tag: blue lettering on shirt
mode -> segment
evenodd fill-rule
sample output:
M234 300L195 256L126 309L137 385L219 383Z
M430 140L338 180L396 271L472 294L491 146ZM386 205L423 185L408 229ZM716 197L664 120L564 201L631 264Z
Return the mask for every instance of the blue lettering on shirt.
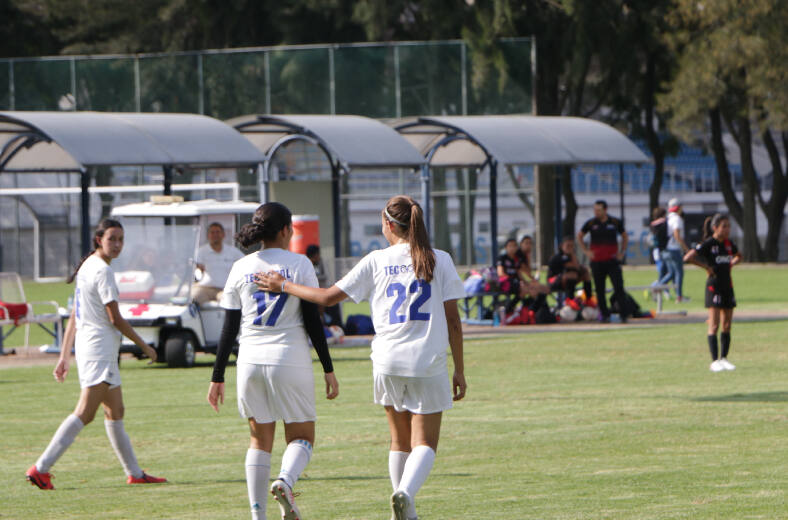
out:
M273 271L281 275L288 280L292 280L293 278L292 274L289 268L283 268L281 269L274 269ZM255 284L255 277L257 273L248 273L244 275L244 282L248 284Z
M413 271L413 265L389 265L387 266L383 266L384 272L387 276L395 276L401 274L405 274Z

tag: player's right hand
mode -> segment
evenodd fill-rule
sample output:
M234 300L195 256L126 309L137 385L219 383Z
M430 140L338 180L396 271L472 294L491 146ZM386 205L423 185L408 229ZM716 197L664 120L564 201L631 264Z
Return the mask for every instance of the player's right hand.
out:
M67 374L69 370L69 364L70 364L68 360L60 359L53 370L53 374L57 382L64 382L66 378Z
M452 381L453 391L453 400L458 401L462 399L465 395L467 387L467 384L463 373L455 371L453 375Z
M211 382L209 388L207 399L212 408L218 413L219 411L219 404L224 404L224 395L225 385L223 382L219 383L215 382Z
M141 346L144 355L151 359L150 360L148 364L151 364L157 361L157 351L147 344L144 344L144 346Z

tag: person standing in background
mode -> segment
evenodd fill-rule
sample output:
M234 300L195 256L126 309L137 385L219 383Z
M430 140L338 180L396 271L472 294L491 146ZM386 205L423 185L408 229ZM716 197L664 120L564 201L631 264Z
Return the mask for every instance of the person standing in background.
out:
M577 239L583 252L589 259L602 321L610 322L610 311L606 299L606 278L610 277L616 299L619 303L621 321L626 322L629 315L632 311L626 303L621 265L628 245L628 235L624 229L622 221L607 214L607 203L603 200L597 200L594 205L594 217L586 222L577 234ZM590 234L590 244L587 248L584 241L586 233ZM622 236L619 246L618 235Z
M689 299L683 296L683 279L684 275L683 260L684 255L689 249L684 240L685 229L682 209L680 201L676 198L671 198L668 204L667 228L668 242L663 254L663 260L667 267L668 272L659 280L659 284L665 284L672 279L674 283L677 299L677 303L685 302Z

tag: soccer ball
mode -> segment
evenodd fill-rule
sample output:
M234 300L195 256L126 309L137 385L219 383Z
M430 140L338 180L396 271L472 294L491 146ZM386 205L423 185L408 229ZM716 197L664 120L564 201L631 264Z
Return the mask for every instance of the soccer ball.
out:
M589 321L595 321L598 317L598 310L593 307L587 306L582 309L581 313L584 320Z
M578 313L578 311L574 309L569 305L564 305L559 311L559 315L562 321L568 322L572 322L576 320Z

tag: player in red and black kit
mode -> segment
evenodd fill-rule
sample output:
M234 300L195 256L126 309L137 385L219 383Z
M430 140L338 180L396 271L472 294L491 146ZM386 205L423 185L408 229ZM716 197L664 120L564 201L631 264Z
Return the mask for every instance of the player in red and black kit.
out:
M628 235L624 229L622 221L607 214L607 203L603 200L597 200L594 205L594 217L586 222L577 234L577 239L584 253L589 259L602 321L609 322L610 314L605 295L606 291L606 278L610 277L616 300L619 304L621 320L625 323L631 311L626 303L621 265L628 243ZM584 236L590 232L590 247L585 247ZM619 247L618 238L621 234L621 242Z
M559 252L551 258L548 264L548 281L551 292L565 292L568 298L574 298L575 288L578 282L582 281L586 300L587 303L592 297L591 276L589 270L578 261L575 252L574 236L568 235L562 241Z
M734 370L735 366L726 359L730 349L730 333L733 311L736 304L731 274L731 268L741 261L741 256L735 244L729 239L730 227L729 219L726 215L716 214L704 221L704 240L685 255L684 261L695 264L705 269L709 276L706 282L706 292L705 307L709 309L708 330L708 343L712 360L710 371L717 372L724 370ZM722 320L722 331L720 335L720 348L718 352L717 331Z

